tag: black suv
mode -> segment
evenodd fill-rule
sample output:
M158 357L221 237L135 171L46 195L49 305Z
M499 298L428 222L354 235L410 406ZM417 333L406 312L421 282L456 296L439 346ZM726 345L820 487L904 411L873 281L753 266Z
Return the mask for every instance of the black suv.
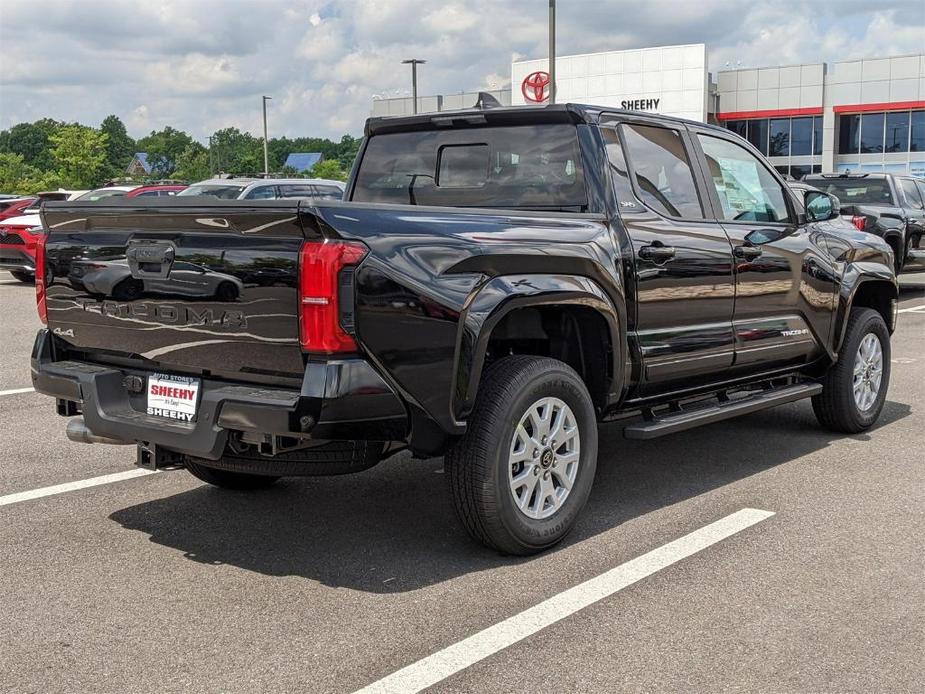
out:
M921 240L925 230L925 180L912 177L886 173L843 173L839 174L815 174L804 177L803 181L823 191L836 196L841 201L841 215L849 218L861 230L884 238L893 250L896 272L915 265L919 270L925 262L925 250L921 250Z
M589 494L597 465L598 421L616 421L628 438L649 439L809 397L821 425L843 433L859 433L875 424L886 400L898 289L889 248L882 239L838 224L837 200L818 190L806 191L801 205L761 154L726 128L600 107L567 104L371 119L344 200L226 201L202 197L47 204L37 264L37 304L49 327L38 334L31 363L35 390L54 396L75 442L136 443L140 465L181 465L211 485L254 490L285 476L358 472L407 447L416 457L445 456L449 486L460 520L474 537L502 552L528 554L554 545L573 527ZM69 264L77 257L102 264L115 258L130 273L107 295L91 294L67 283ZM184 261L243 281L238 296L190 295L176 269ZM247 281L274 270L291 282Z

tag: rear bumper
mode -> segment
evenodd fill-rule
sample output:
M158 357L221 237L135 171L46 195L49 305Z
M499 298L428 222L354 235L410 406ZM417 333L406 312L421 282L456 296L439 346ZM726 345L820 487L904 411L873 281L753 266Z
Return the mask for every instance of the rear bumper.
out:
M78 406L58 408L60 413L73 415L78 407L89 431L99 436L156 445L172 451L212 459L221 458L231 431L300 438L327 440L347 439L388 441L405 439L407 435L407 416L404 404L367 361L359 358L307 365L301 390L281 389L203 378L196 422L183 423L148 415L146 411L146 394L129 392L124 382L127 376L147 377L148 372L56 358L56 339L44 328L37 334L31 361L32 379L36 391Z

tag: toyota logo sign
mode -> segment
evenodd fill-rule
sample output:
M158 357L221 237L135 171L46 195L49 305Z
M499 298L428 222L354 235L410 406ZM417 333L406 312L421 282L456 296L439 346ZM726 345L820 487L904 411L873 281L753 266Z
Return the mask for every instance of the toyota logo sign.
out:
M523 81L521 87L522 94L526 101L530 102L539 103L548 100L549 95L548 90L550 83L550 76L548 72L542 71L536 71L527 75Z

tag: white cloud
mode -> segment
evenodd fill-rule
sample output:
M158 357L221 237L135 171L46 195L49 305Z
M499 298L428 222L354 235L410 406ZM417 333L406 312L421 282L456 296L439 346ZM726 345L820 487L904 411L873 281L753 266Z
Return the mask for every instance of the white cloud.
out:
M232 126L255 131L260 128L260 95L271 95L270 122L273 134L339 136L345 132L360 134L374 95L410 89L410 69L400 61L414 56L429 61L418 70L421 95L507 86L512 59L546 56L546 3L536 0L451 0L445 4L419 0L93 0L93 12L76 0L2 0L0 94L0 127L45 116L97 125L109 112L120 115L135 136L170 123L203 139L216 128ZM921 0L830 0L806 5L805 0L648 0L609 0L605 2L559 2L558 49L561 54L705 41L713 71L729 60L753 66L836 60L861 56L922 52L925 18Z

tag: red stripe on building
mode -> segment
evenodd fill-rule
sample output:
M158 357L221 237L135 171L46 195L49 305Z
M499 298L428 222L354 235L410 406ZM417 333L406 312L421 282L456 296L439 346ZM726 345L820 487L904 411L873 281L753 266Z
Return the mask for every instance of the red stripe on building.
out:
M903 102L861 104L845 105L834 105L834 113L852 113L873 112L896 111L919 109L925 109L925 101L909 101Z
M812 107L789 109L758 110L754 111L728 112L717 113L716 118L721 121L734 120L804 116L823 115L823 108L821 107Z

